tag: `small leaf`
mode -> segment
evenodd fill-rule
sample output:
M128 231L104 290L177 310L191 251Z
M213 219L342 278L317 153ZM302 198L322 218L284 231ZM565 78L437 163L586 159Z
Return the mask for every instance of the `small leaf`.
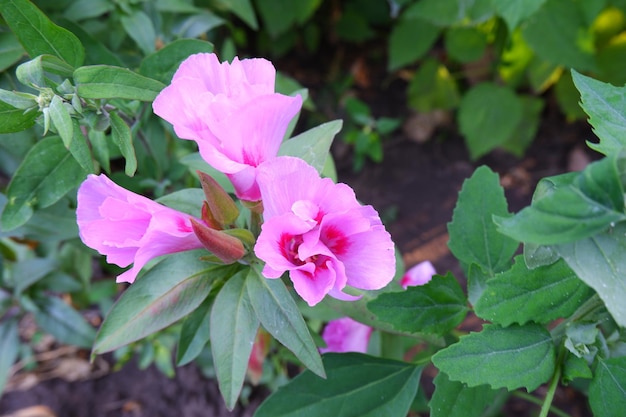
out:
M484 319L505 326L515 323L522 324L532 321L539 323L547 323L555 319L568 317L575 312L577 308L593 294L592 290L584 284L570 268L563 261L529 270L526 266L522 256L518 256L512 268L487 281L487 287L475 306L476 315Z
M319 353L306 324L295 302L280 279L266 279L262 275L257 271L246 278L248 295L256 314L262 325L270 334L291 351L308 368L316 374L324 377L325 373Z
M2 393L10 375L11 368L18 356L20 341L18 331L18 324L16 319L10 319L0 322L0 351L3 353L0 356L0 393Z
M482 417L486 409L493 404L495 399L504 392L492 390L488 385L481 385L474 387L469 387L462 383L455 381L451 381L445 373L439 372L434 380L435 390L429 405L431 412L430 417Z
M52 335L55 339L61 343L73 345L85 348L90 348L94 340L96 332L94 328L74 309L57 297L48 297L36 301L38 308L34 315L37 323L44 330Z
M139 69L139 73L152 79L165 83L169 83L173 75L178 68L181 62L192 54L201 53L209 53L214 51L213 44L205 41L194 39L180 39L172 42L156 52L144 58Z
M548 380L553 374L556 360L554 345L549 332L538 324L529 324L524 326L513 326L502 328L496 325L485 325L480 333L474 333L461 337L460 341L436 353L432 358L434 365L449 376L451 380L463 382L471 387L488 384L493 388L506 388L510 391L524 386L530 392Z
M279 156L294 156L302 159L315 168L318 172L322 171L329 153L330 147L335 136L342 128L342 120L334 120L320 125L283 142L278 153Z
M119 116L117 112L112 112L110 115L111 129L111 135L113 142L117 145L125 159L126 162L125 167L125 174L132 177L135 173L137 168L137 160L134 147L132 141L132 134L130 128L123 119Z
M508 141L513 135L523 116L523 104L511 88L488 82L483 82L471 88L462 99L457 117L461 132L465 136L467 145L472 159L476 159Z
M464 2L460 2L459 0L422 0L411 5L405 12L404 17L407 18L420 18L429 21L437 26L448 27L462 19L464 14L460 7L465 7Z
M0 100L0 134L20 132L33 126L38 115L38 112L33 111L25 113L25 111L14 107Z
M409 287L405 291L386 293L380 295L366 306L381 320L391 323L396 330L412 333L433 333L444 335L462 322L467 313L466 299L460 286L454 277L449 273L445 276L436 275L427 285Z
M626 269L626 259L623 255L626 248L626 224L620 223L610 230L585 239L570 243L556 246L558 252L581 280L594 289L598 294L617 323L622 327L626 327L626 281L622 272Z
M465 181L459 195L456 207L453 212L452 222L447 225L450 238L448 245L455 257L464 264L469 265L473 263L478 265L486 273L491 276L509 267L511 258L518 246L517 242L497 232L495 224L492 220L492 215L509 216L506 199L497 175L484 165L476 169L473 175Z
M406 415L417 391L422 368L411 364L353 353L341 354L324 354L324 365L328 372L328 379L322 379L309 371L300 374L288 384L281 387L264 402L257 410L253 417L317 417L322 416L345 417L357 416L362 417L397 417Z
M95 173L94 165L89 147L87 143L87 140L83 134L81 127L77 119L72 119L73 133L74 137L70 145L69 150L72 155L84 170L89 173Z
M120 297L106 317L99 331L93 346L93 354L99 354L114 350L122 346L141 339L172 324L195 310L208 296L215 281L230 275L231 267L218 266L198 260L205 251L188 251L169 255L133 283Z
M74 80L76 84L78 94L83 98L98 99L103 99L118 98L151 102L166 85L156 80L138 74L128 69L114 66L104 65L94 65L78 68L74 73Z
M522 22L537 11L543 4L547 0L520 0L516 1L497 1L492 4L498 14L505 20L509 28L510 33L514 32L520 22Z
M176 358L176 362L177 366L182 366L189 363L199 355L209 341L210 337L210 315L214 300L214 297L209 296L198 308L185 318L182 324L179 340Z
M60 137L50 137L42 140L34 145L25 157L23 162L14 174L7 190L8 202L2 213L2 226L5 231L11 230L25 223L32 215L36 208L44 208L53 204L63 197L66 193L78 186L82 181L86 174L77 162L65 148Z
M134 40L145 55L147 55L155 51L156 35L152 20L142 10L135 10L129 15L123 15L120 20L127 34Z
M232 0L223 4L227 7L227 8L240 18L252 29L256 31L258 28L258 23L254 9L252 5L251 0Z
M460 99L457 82L444 65L434 58L426 58L421 64L411 80L408 89L408 100L410 107L420 112L429 112L438 109L450 110L458 106Z
M10 105L18 109L24 110L38 106L37 100L37 96L32 94L19 92L15 91L9 91L0 89L0 101Z
M589 401L595 417L612 417L620 415L626 410L626 357L620 357L604 360L600 359L596 368L594 377L589 387Z
M0 12L11 29L31 57L48 54L58 57L75 68L83 63L85 52L83 46L75 35L51 22L44 13L28 0L5 0L0 3Z
M69 111L65 106L62 99L58 95L54 95L48 108L52 123L56 131L62 139L66 149L69 149L74 135L73 123Z
M395 70L412 63L423 57L431 48L439 36L440 29L428 21L420 19L400 19L393 27L389 39L389 58L388 67L390 71Z
M488 40L486 33L474 27L452 27L446 31L444 41L447 52L451 58L463 63L476 61L482 57L486 49Z
M572 77L576 88L580 91L581 97L580 105L589 116L589 122L593 127L594 133L601 139L599 144L587 143L591 148L605 155L610 155L620 151L626 144L626 139L623 134L626 124L626 87L618 87L589 78L573 70Z
M239 272L230 278L217 295L211 314L211 346L219 387L228 409L232 410L236 404L243 385L250 356L259 325L259 321L251 304L246 287L246 279L251 274L255 275L254 271L249 268Z

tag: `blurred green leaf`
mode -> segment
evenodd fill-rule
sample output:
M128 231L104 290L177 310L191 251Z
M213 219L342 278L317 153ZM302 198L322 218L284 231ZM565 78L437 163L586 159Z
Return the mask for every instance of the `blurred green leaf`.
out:
M626 357L620 357L604 360L600 359L596 368L594 377L589 388L589 401L595 417L612 417L622 414L626 407L626 367Z
M0 322L0 351L3 353L0 356L0 393L2 393L10 375L11 368L18 356L20 344L18 329L18 323L16 319L9 319Z
M38 112L33 111L26 113L24 110L16 108L0 100L0 134L5 133L11 133L23 131L33 126L38 115Z
M60 24L67 28L79 38L83 44L85 49L85 65L91 65L102 64L116 66L123 66L122 62L118 56L109 50L103 43L96 39L93 35L78 24L73 21L66 19L60 19ZM91 0L84 0L85 2L89 2Z
M484 55L488 41L486 33L474 27L452 27L445 32L444 42L447 52L451 58L463 63L476 61Z
M411 80L408 89L408 102L410 107L419 112L428 112L437 109L441 109L448 110L457 107L460 101L460 95L456 81L451 75L445 66L435 59L431 58L427 58L421 64Z
M497 1L493 2L493 6L498 14L505 20L511 33L515 30L519 24L535 13L543 4L547 0L519 0L515 1Z
M14 294L17 296L32 285L36 283L50 273L54 271L58 267L58 263L55 259L49 258L35 258L33 259L27 259L16 263L13 267L13 271L10 278L14 286Z
M196 53L208 53L213 52L214 46L210 43L205 41L193 39L180 39L168 44L158 51L144 58L139 69L139 73L145 76L159 81L165 83L169 83L173 75L183 60Z
M196 171L200 171L209 175L219 183L222 188L230 194L234 194L234 189L232 184L225 174L218 171L207 163L200 155L198 151L193 153L189 154L180 159L180 162L188 167L190 172L197 177Z
M174 28L174 33L181 38L194 38L202 36L213 29L226 23L222 18L208 11L204 10L190 16Z
M218 294L211 312L210 324L211 340L211 348L220 390L229 410L233 409L238 399L243 385L250 356L256 335L260 324L251 303L246 286L247 276L256 274L252 269L248 268L237 273L228 280ZM255 275L251 279L256 279Z
M78 93L82 98L101 99L120 98L124 99L146 101L150 102L154 100L158 94L166 85L156 80L143 76L125 68L106 65L94 65L78 68L74 73L74 78Z
M461 101L459 111L457 116L460 129L465 138L472 159L476 159L497 147L502 145L512 137L523 116L523 106L521 101L514 91L505 86L500 86L490 82L483 82L471 88L465 95Z
M197 218L201 218L201 209L203 202L205 199L205 195L202 189L198 188L190 188L188 189L182 189L165 195L155 200L158 202L174 209L191 215Z
M99 354L114 350L122 346L141 339L172 324L192 312L207 298L215 281L223 279L231 274L233 268L203 262L199 258L207 252L205 250L181 252L169 255L133 283L121 296L107 315L99 331L93 346L93 354Z
M319 353L307 326L295 302L283 283L280 279L265 279L260 272L256 271L248 276L246 280L246 286L251 303L261 324L270 334L291 351L308 368L316 374L325 377L325 371Z
M403 16L408 19L413 18L420 18L429 21L437 26L448 27L461 20L464 16L463 10L465 1L453 0L421 0L408 7Z
M254 9L252 5L251 0L224 0L223 3L227 8L240 18L254 30L258 30L258 23Z
M432 333L444 335L461 323L468 312L466 298L459 284L453 275L449 273L444 276L437 275L425 285L408 287L405 291L381 294L367 305L368 309L376 315L377 319L391 323L395 330L412 333Z
M441 29L425 20L419 19L400 19L392 28L389 38L389 56L388 69L392 71L414 62L423 57L432 47L439 35Z
M75 21L98 17L115 9L115 2L108 0L74 0L64 12L64 16L68 19Z
M508 140L502 144L503 149L507 150L517 156L522 157L527 149L535 138L540 124L542 112L544 108L545 101L539 98L531 96L524 96L520 95L519 98L522 104L522 117L512 136Z
M522 256L518 256L512 268L487 281L485 290L475 306L475 311L478 316L491 322L505 326L515 323L524 324L531 321L542 324L559 318L568 317L576 311L587 299L593 295L593 291L583 283L564 261L560 261L551 265L540 267L530 270L526 266Z
M324 355L324 365L328 372L327 378L323 379L309 371L300 374L288 384L281 387L256 410L255 417L317 417L322 416L345 417L351 416L368 417L395 417L407 415L410 406L417 392L422 369L412 364L353 353L336 354L331 353Z
M176 357L176 362L177 366L183 366L198 357L210 339L210 315L214 300L214 297L209 296L204 300L200 306L186 317L182 324Z
M322 171L329 153L330 147L335 136L342 128L342 120L334 120L336 121L327 122L311 129L283 142L278 152L278 156L295 156L301 158L315 168L318 172Z
M67 193L81 183L86 174L77 162L65 148L62 141L59 137L50 137L42 140L33 146L25 157L23 162L13 176L7 190L8 203L2 213L1 222L4 230L11 230L25 223L33 214L35 208L45 208L55 203Z
M120 150L126 161L125 170L126 175L131 177L135 174L137 167L137 163L131 130L124 120L119 116L117 112L110 113L111 131L111 136L113 141Z
M488 384L494 389L505 388L512 390L524 387L530 392L546 382L553 374L556 360L554 345L549 332L538 324L529 324L524 326L513 326L502 328L496 325L485 325L482 331L461 337L460 341L436 353L432 358L434 365L441 371L447 374L451 381L459 381L473 387Z
M567 244L562 244L555 247L557 251L574 271L580 279L596 291L617 323L622 327L626 327L626 304L624 300L626 296L626 280L624 280L622 271L626 268L626 258L622 255L626 249L626 223L620 223L608 230L590 237Z
M61 343L73 345L85 348L91 348L96 332L94 328L83 318L83 316L59 298L55 297L48 297L36 300L38 309L34 314L36 322L45 331L51 334L55 339Z
M474 387L469 387L465 384L455 381L451 381L445 373L439 372L434 380L435 390L429 405L431 413L429 417L483 417L487 408L492 405L497 396L503 392L491 389L488 385L481 385Z
M25 51L13 33L9 32L0 33L0 72L5 70L20 60L20 59L25 53Z
M51 22L46 15L28 0L3 0L0 4L0 12L11 29L29 55L33 58L39 55L48 54L55 56L63 60L75 68L83 64L85 52L81 43L75 35Z
M136 43L145 55L150 54L155 51L156 45L156 35L154 26L152 21L147 14L140 10L133 10L131 14L122 16L120 20L126 32Z

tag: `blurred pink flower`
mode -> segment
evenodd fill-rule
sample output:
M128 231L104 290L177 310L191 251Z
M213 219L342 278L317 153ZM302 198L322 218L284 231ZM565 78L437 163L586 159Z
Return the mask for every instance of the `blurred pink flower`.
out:
M344 352L357 352L366 353L371 335L373 330L371 327L347 317L329 321L323 330L322 337L326 343L327 348L320 348L320 353L333 352L341 353Z
M255 254L266 263L262 273L268 278L278 278L288 270L296 292L311 306L321 301L326 294L339 299L350 300L358 299L342 291L347 286L367 290L381 289L391 281L395 273L395 263L394 244L381 222L377 212L370 206L361 206L350 187L344 184L335 184L328 178L321 178L315 169L301 159L290 157L278 157L259 165L258 181L262 195L264 223L255 247Z
M198 145L200 154L206 162L229 177L239 198L248 201L259 201L260 195L256 179L256 167L262 162L276 156L289 123L301 108L302 100L300 96L292 97L274 93L275 70L271 62L264 59L234 59L231 65L227 62L220 63L215 54L202 53L190 56L180 66L174 75L171 84L160 92L153 104L154 112L172 124L176 133L180 138L194 140Z
M436 273L434 266L432 265L430 261L423 261L407 270L401 279L400 284L404 289L410 286L419 286L427 284Z
M92 174L83 182L78 191L77 221L81 239L88 246L107 256L107 262L125 267L133 263L133 267L117 277L117 282L133 282L141 269L149 260L161 255L204 247L192 230L190 216L159 204L145 197L138 195L119 186L102 174L97 176Z

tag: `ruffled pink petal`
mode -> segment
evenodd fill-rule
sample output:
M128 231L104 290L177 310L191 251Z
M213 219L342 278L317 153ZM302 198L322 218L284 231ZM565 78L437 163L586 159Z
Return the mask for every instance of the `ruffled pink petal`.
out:
M309 306L314 306L322 300L335 285L336 273L332 262L329 259L324 265L316 267L312 273L310 271L312 264L308 263L306 268L304 267L290 271L290 278L294 286L295 291L306 301Z
M347 317L334 320L330 321L325 327L322 333L322 337L328 346L320 349L320 353L333 352L341 353L346 352L355 352L366 353L373 328Z
M255 245L254 251L257 257L265 262L267 267L271 268L271 271L275 271L274 276L278 273L278 277L285 271L294 269L300 266L300 262L294 262L297 254L297 247L290 248L290 243L292 238L303 234L310 230L311 226L293 214L287 213L285 215L268 220L263 223L261 232Z
M410 286L419 286L427 284L432 278L436 273L435 269L431 262L427 261L422 261L424 262L419 263L407 270L401 279L400 284L404 289Z

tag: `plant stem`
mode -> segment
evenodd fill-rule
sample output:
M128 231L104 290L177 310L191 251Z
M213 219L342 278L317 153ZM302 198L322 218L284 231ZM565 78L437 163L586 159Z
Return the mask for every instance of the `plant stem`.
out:
M516 391L512 394L526 401L533 403L537 405L542 405L542 401L539 399L527 393L520 391ZM556 407L551 405L549 411L556 415L560 417L572 417L572 416L560 409Z
M551 380L540 412L539 417L547 417L548 414L551 408L551 406L561 375L562 366L561 365L565 354L565 350L562 346L559 351L559 354L556 362L556 366Z
M574 312L574 314L562 322L551 331L551 333L553 340L557 340L561 338L565 333L565 329L570 323L581 319L590 314L594 312L598 309L604 306L603 302L597 294L595 294L590 298Z

